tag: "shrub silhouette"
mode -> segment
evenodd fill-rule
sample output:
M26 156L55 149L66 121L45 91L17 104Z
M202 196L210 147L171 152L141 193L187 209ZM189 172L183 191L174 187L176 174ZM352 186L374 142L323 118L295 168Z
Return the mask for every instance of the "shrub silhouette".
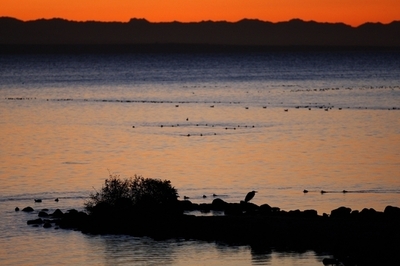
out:
M89 200L85 204L85 209L90 213L106 213L124 210L153 210L173 206L177 201L177 190L171 186L171 182L168 180L153 179L135 175L135 176L128 179L120 179L118 175L109 175L100 191L89 195Z

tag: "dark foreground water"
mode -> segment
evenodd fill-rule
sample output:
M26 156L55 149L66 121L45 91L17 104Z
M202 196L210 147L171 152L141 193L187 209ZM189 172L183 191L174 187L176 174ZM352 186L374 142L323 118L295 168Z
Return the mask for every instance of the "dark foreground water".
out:
M287 210L315 209L321 214L341 206L359 210L366 207L382 211L386 205L400 206L400 53L395 51L329 52L291 52L237 53L79 55L0 55L0 179L0 212L4 220L0 225L0 265L41 265L53 263L71 265L154 265L161 264L184 265L321 265L322 258L330 254L316 254L312 251L302 252L279 252L273 249L253 250L247 246L228 246L221 243L176 240L162 241L124 236L91 236L72 231L35 228L26 225L26 220L35 218L40 209L82 209L89 192L99 188L110 173L126 177L138 174L145 177L167 179L177 188L180 196L187 196L195 203L212 202L214 193L227 202L240 202L249 190L259 191L253 201L256 205L265 203ZM29 206L37 210L34 214L16 213L13 208ZM33 198L43 198L43 203L34 203ZM303 195L304 188L311 192ZM322 195L321 189L329 192Z

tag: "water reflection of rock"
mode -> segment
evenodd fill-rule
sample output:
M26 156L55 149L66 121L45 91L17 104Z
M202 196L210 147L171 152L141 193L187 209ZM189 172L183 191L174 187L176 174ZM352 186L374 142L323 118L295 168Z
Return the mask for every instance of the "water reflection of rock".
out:
M139 238L131 236L119 235L103 235L101 243L104 249L104 257L105 265L117 265L121 264L128 265L140 265L145 264L151 259L152 263L157 264L162 264L173 265L177 246L174 240L158 241L148 238Z

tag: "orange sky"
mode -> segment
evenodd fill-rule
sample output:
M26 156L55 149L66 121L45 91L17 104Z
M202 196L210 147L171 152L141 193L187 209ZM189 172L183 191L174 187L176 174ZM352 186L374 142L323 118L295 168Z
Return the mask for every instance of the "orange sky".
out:
M400 20L400 0L166 0L56 0L1 0L0 16L14 17L23 20L33 20L41 18L61 18L78 21L94 20L99 21L120 21L125 22L132 18L144 18L152 22L167 22L171 21L194 22L205 20L219 21L224 20L233 22L244 18L257 19L274 22L285 21L296 18L321 22L342 22L354 26L367 22L376 22L389 23L395 20Z

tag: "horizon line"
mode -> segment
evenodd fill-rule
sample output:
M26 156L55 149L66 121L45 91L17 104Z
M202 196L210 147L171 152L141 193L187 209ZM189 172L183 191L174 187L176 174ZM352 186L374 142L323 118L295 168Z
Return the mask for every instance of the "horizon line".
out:
M85 22L106 23L129 23L133 20L139 20L145 21L152 24L173 23L189 24L198 23L210 22L215 23L239 23L243 21L258 21L258 22L275 24L284 23L295 21L299 21L307 23L330 24L340 24L355 28L359 27L366 24L375 24L388 25L393 23L400 22L400 20L393 20L387 23L379 22L367 21L356 26L351 25L344 22L329 22L325 21L325 22L313 20L307 20L299 18L293 18L288 20L276 21L271 21L263 20L256 18L243 18L239 20L234 21L224 20L215 20L207 19L209 20L191 21L180 21L176 20L170 21L151 21L145 18L133 17L126 21L118 20L109 20L105 21L99 20L74 20L60 17L44 18L40 18L28 20L25 20L10 16L0 16L0 20L5 18L17 20L23 22L45 21L58 20L63 20L68 22L87 23Z

